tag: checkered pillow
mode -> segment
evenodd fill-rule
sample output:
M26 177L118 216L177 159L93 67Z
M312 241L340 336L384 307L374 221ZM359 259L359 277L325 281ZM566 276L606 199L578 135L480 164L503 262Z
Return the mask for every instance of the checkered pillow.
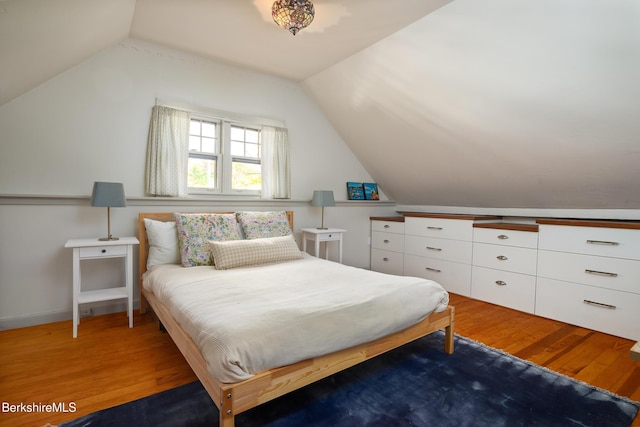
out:
M282 236L277 237L247 240L225 241L209 241L211 251L216 269L224 270L239 267L250 266L299 259L303 257L302 253L294 240L293 236Z

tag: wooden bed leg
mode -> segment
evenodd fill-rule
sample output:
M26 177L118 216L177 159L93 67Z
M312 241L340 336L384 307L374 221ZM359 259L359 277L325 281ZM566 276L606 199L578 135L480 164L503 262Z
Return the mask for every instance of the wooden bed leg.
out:
M455 312L454 307L450 307L451 309L450 325L445 328L445 352L451 355L454 351L454 324Z

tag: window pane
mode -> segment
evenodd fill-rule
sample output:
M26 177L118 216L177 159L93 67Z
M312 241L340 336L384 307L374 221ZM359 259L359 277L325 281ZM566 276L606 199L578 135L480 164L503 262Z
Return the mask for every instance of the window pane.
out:
M215 139L209 138L204 138L203 136L202 141L202 146L201 151L204 152L212 153L216 153L216 143Z
M258 144L254 144L249 143L245 144L245 156L248 157L260 158L259 146Z
M259 132L255 130L251 129L246 129L245 136L246 143L247 142L256 143L258 142L258 138Z
M190 157L188 160L188 187L198 188L215 189L216 187L216 159L198 158L194 158Z
M193 135L200 135L200 123L202 122L195 120L191 120L190 123L190 129L189 133Z
M196 136L190 136L189 139L189 151L200 151L200 138Z
M245 155L244 150L244 143L235 141L231 141L230 146L231 155L236 156L243 156Z
M262 185L261 182L261 165L258 163L250 163L239 161L232 161L232 188L235 190L261 190Z
M216 123L204 122L202 124L202 136L206 137L215 138L216 136Z
M239 127L235 126L231 126L231 140L240 141L244 141L244 128Z

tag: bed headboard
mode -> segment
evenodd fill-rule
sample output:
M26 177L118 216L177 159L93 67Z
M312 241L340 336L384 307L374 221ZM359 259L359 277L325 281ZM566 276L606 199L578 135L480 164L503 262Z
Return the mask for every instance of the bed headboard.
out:
M143 294L142 277L146 271L149 243L144 222L144 218L166 222L175 221L174 212L164 212L160 213L139 213L138 222L138 238L140 243L139 250L139 268L140 304L140 313L146 312L146 301ZM292 231L294 230L293 211L285 211ZM206 213L229 214L235 213L227 211L228 212L206 212ZM196 213L203 213L201 212L193 212Z

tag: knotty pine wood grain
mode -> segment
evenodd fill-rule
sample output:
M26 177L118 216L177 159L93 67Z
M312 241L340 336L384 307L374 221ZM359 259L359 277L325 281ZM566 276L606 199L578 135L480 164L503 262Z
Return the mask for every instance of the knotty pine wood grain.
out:
M76 402L76 413L49 414L45 413L17 414L0 413L0 426L42 426L48 423L55 424L191 382L197 379L167 334L160 332L152 314L139 315L136 311L134 329L128 329L125 313L82 319L76 339L71 338L72 324L68 321L0 332L0 401L14 403L29 403ZM498 348L551 369L640 402L640 361L631 359L629 352L634 343L628 340L569 325L452 294L450 303L456 307L456 333ZM640 426L640 415L633 424Z

